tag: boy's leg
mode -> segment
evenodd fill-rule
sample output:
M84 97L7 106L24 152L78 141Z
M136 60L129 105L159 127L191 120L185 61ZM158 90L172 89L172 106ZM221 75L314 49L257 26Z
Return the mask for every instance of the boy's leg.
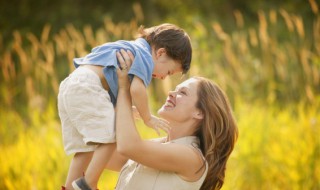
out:
M68 189L73 189L72 185L71 185L73 181L83 176L83 174L86 170L89 164L93 154L93 152L78 152L80 153L76 153L73 158L70 165L68 175L66 181L65 188Z
M85 173L85 180L87 183L91 188L92 189L97 189L97 185L100 177L106 165L110 159L115 149L115 147L113 143L110 143L106 144L100 144L94 152L92 158L88 167Z

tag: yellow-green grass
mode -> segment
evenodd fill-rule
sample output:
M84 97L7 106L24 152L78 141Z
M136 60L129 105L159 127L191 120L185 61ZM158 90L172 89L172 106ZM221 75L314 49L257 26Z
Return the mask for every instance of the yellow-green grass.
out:
M294 14L283 10L257 11L258 26L248 26L240 11L235 11L235 28L227 33L220 23L208 21L204 23L194 20L186 30L192 38L193 58L191 69L188 76L199 75L207 77L215 81L225 90L231 101L238 121L240 136L228 165L224 189L320 189L320 141L320 128L320 18L317 2L309 0L314 16L304 20L298 13ZM31 33L25 34L15 30L11 43L4 47L0 33L0 107L0 189L57 189L64 183L71 157L66 156L63 150L60 126L56 105L56 98L60 81L74 69L71 59L87 54L91 48L103 43L121 39L133 39L143 16L126 23L114 23L108 17L100 29L93 31L90 24L79 30L70 24L53 35L50 24L44 26L42 34L38 37ZM153 82L149 90L150 104L155 113L165 98L166 93L182 80L179 75L163 81ZM116 183L117 173L106 171L103 175L99 184L101 189L112 189ZM143 138L157 137L155 133L138 121L139 129Z

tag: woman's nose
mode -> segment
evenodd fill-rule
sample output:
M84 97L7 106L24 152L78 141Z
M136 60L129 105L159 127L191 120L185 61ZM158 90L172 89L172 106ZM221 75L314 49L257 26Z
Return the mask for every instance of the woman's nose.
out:
M169 91L169 96L174 97L175 97L176 93L176 91Z

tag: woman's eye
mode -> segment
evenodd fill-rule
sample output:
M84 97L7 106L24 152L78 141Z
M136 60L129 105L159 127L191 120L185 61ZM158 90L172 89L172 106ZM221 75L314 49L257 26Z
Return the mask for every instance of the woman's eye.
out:
M186 95L186 92L184 91L180 91L180 93Z

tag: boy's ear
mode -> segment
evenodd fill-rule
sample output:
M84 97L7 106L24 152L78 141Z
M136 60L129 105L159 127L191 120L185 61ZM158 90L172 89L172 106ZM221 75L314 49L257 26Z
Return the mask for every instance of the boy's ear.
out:
M166 49L164 48L160 48L156 50L156 56L159 57L164 54L166 54Z

